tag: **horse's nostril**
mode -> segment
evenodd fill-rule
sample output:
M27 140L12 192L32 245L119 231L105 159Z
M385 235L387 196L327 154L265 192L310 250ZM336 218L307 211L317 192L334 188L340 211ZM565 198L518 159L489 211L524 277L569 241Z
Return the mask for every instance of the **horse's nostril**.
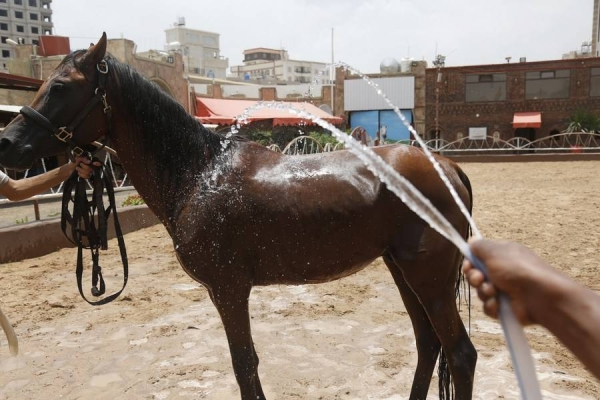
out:
M1 138L0 141L0 153L4 153L11 145L11 141L9 139L5 138Z

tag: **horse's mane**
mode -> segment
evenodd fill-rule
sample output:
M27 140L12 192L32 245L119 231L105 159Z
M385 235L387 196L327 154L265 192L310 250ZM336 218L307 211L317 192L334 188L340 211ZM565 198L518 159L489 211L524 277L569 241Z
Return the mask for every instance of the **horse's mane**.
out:
M147 154L153 154L153 160L163 173L167 173L174 184L188 172L198 172L215 165L215 163L226 158L221 156L226 152L232 150L240 139L236 137L228 138L207 129L187 112L180 104L151 81L130 66L120 62L113 56L107 53L105 57L109 70L109 77L107 81L107 88L116 88L121 95L115 97L120 103L111 106L124 107L144 136L134 139L137 145L144 146ZM77 51L66 57L63 64L72 60L77 68L77 58L86 51ZM223 146L224 139L229 141L228 146Z

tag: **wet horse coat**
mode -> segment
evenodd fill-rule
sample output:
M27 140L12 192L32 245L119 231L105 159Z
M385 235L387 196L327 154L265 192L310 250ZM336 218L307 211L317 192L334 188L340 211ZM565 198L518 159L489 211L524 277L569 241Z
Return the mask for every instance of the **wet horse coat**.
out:
M284 156L252 142L222 136L206 130L178 104L131 68L106 55L106 39L104 35L96 45L68 56L43 85L30 106L57 126L68 126L95 93L99 74L97 67L104 59L108 66L105 101L113 108L109 119L101 106L93 108L74 131L73 140L81 146L107 135L116 150L136 189L167 229L173 240L176 254L183 268L191 277L205 286L223 322L242 399L264 399L258 373L258 357L252 340L248 303L251 287L259 285L319 283L338 279L361 270L378 257L383 257L397 285L412 322L417 340L418 362L410 398L425 398L440 349L447 358L441 357L440 397L447 395L450 373L456 399L471 399L476 354L457 311L455 289L461 256L452 244L431 229L393 194L349 150L316 155ZM418 188L459 231L467 235L468 225L436 172L419 149L405 146L382 146L373 150ZM4 131L0 139L0 164L15 168L26 168L36 159L64 151L66 146L33 120L19 115ZM451 161L440 157L439 161L465 203L471 205L470 188L466 175Z

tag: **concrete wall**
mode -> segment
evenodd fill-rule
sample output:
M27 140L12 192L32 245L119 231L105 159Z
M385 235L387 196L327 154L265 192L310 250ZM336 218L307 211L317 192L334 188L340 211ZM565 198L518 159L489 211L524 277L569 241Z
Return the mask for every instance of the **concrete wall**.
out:
M0 264L18 261L25 259L39 257L56 251L62 248L75 247L63 234L60 227L60 217L55 219L9 227L0 229ZM124 234L157 224L158 220L155 216L145 205L118 209L118 216L123 234ZM111 217L109 221L109 229L108 234L110 239L115 238L114 223Z

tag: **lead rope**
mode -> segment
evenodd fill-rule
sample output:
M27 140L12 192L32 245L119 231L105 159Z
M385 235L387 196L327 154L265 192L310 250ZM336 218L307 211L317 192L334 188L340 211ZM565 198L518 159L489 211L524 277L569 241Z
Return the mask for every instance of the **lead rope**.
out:
M78 247L77 258L76 276L79 292L85 301L94 306L106 304L117 298L125 288L128 280L128 262L125 245L117 213L113 187L103 166L96 166L92 165L94 173L90 179L93 189L91 201L86 194L87 185L86 180L79 177L76 171L64 182L62 205L61 228L67 238ZM92 258L92 285L91 292L94 297L102 296L105 292L106 286L102 274L102 269L99 263L99 250L107 250L108 246L107 234L108 220L112 212L113 216L115 232L119 247L123 270L123 286L119 291L98 301L89 301L83 293L83 249L90 249ZM105 209L103 198L104 188L108 196L109 206ZM70 233L67 229L67 223L70 227ZM72 212L69 210L72 202Z

